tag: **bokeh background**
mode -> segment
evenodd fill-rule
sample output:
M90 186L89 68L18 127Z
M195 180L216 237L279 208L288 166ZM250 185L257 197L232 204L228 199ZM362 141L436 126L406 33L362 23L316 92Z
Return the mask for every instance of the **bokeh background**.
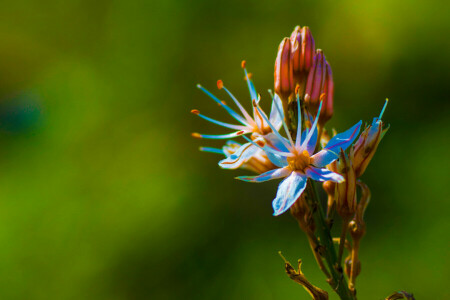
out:
M0 299L310 299L304 290L286 277L278 250L293 262L302 257L304 271L313 283L330 291L314 261L306 240L289 214L272 217L271 201L276 192L277 182L255 185L232 179L243 171L224 171L217 167L218 155L198 152L199 145L220 146L219 142L191 139L190 132L218 133L227 132L188 113L194 107L215 118L230 120L223 111L195 87L198 82L215 91L216 79L222 80L247 105L251 105L239 62L244 58L267 108L267 90L273 86L273 65L279 42L298 25L310 25L318 48L323 48L335 76L335 116L328 125L341 131L361 119L369 122L380 110L387 96L391 100L384 117L391 127L363 178L374 194L366 215L368 231L361 248L362 272L357 282L359 299L380 299L397 290L413 291L417 299L450 299L448 284L450 276L448 151L450 75L448 1L244 1L112 1L41 1L19 0L2 4L0 19Z

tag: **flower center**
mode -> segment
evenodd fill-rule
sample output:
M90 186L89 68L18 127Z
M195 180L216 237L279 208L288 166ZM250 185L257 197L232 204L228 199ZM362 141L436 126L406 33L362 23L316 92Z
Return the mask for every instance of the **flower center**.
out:
M303 173L306 168L311 164L311 159L309 153L305 150L301 153L296 154L294 157L288 157L287 160L288 163L290 168L295 171L299 171Z

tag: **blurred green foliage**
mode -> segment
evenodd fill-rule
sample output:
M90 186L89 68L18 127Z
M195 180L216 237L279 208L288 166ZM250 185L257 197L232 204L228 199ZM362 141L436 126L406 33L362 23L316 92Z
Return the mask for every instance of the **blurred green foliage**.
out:
M418 299L450 299L447 282L450 277L448 175L449 121L449 1L255 1L108 1L41 1L19 0L3 5L0 14L0 224L0 299L308 299L307 294L284 274L283 264L276 251L280 250L293 262L302 257L304 271L311 281L330 292L294 219L288 214L276 218L271 216L271 201L276 192L276 183L256 185L235 181L233 176L244 173L219 170L216 155L197 152L198 145L215 145L219 143L190 139L189 132L219 133L224 131L189 114L190 108L199 108L209 115L226 120L225 114L194 86L199 82L212 90L219 77L240 99L248 99L240 63L244 57L267 106L266 89L273 87L273 63L279 42L297 25L308 25L332 66L335 80L335 116L329 124L340 131L361 119L368 121L378 114L387 96L391 100L384 119L392 125L363 179L371 186L373 197L367 212L368 231L361 248L362 273L357 282L359 299L379 299L401 288L415 294Z

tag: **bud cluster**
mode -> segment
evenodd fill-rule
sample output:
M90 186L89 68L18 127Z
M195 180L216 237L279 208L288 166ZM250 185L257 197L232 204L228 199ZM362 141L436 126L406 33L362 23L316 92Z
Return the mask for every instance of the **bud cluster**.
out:
M310 30L308 26L301 27L297 25L289 38L284 38L279 46L274 71L274 85L275 93L279 95L283 102L285 108L287 108L291 102L295 102L295 94L299 94L300 101L304 102L309 113L314 116L317 114L318 108L321 101L325 102L320 114L319 125L322 126L333 116L333 106L334 86L331 68L325 57L322 50L315 48L315 43Z

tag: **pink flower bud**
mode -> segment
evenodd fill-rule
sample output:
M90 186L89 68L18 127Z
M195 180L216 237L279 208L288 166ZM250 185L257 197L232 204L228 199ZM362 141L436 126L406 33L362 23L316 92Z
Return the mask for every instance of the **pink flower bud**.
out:
M294 91L293 70L292 66L291 51L291 44L289 38L284 38L282 42L280 43L276 60L275 64L274 77L274 88L275 92L282 98L287 99Z
M294 76L298 76L302 72L308 72L312 66L315 52L315 43L310 30L309 27L305 26L302 29L300 26L296 26L290 37L293 67Z
M323 101L323 108L319 120L320 124L323 125L333 116L333 106L334 86L331 68L326 60L322 50L318 49L314 58L312 67L309 72L306 84L304 100L311 114L315 115L321 101Z

